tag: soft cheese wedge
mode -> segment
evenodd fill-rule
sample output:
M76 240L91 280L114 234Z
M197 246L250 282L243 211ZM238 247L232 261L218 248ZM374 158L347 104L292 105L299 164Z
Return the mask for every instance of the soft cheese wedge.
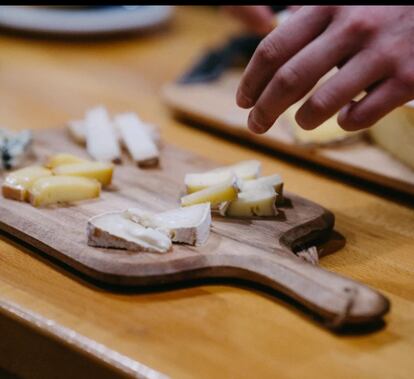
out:
M119 131L123 142L131 156L138 165L145 167L158 165L159 161L159 151L151 136L148 132L148 130L142 123L134 113L126 113L117 115L114 119L114 124Z
M155 229L145 227L129 219L124 212L110 212L91 218L88 222L87 227L88 245L97 247L123 249L140 252L161 253L166 253L171 249L172 245L170 238L163 233Z
M57 203L78 201L100 197L101 184L97 180L75 176L60 176L49 176L38 179L34 182L29 190L29 195L30 201L33 206L44 206Z
M269 217L277 215L276 201L277 195L273 188L263 188L261 189L257 189L253 191L240 192L236 200L227 202L220 205L219 211L221 215L233 217Z
M66 164L56 167L52 170L55 175L62 175L79 176L97 180L104 186L110 185L112 180L114 165L110 163L98 162L82 162L80 163Z
M146 227L154 228L165 233L171 238L173 242L181 243L199 246L204 244L207 240L210 234L211 218L211 211L209 203L205 203L171 210L165 212L154 214L149 213L137 208L131 208L126 211L126 215L132 220Z
M237 179L234 175L222 183L218 184L190 194L182 197L181 200L181 204L183 207L197 204L206 203L210 202L212 207L216 205L225 201L230 201L236 199L239 191L238 182L237 184Z
M52 172L48 169L38 166L31 166L21 169L17 170L11 173L6 177L4 182L2 186L2 193L4 197L21 201L28 201L28 191L34 182L39 178L51 176Z
M208 187L222 183L225 180L230 176L234 175L239 179L247 180L256 178L260 175L261 167L261 163L256 160L246 160L233 165L218 168L202 173L186 174L184 181L186 186L186 190L188 194L199 191Z
M103 107L97 107L90 110L86 113L85 124L86 136L87 150L91 157L98 161L107 162L112 162L117 163L121 161L121 153L117 137L106 109Z
M49 158L45 165L48 168L53 169L59 166L76 163L87 162L89 161L84 159L68 153L59 153L54 155Z
M266 189L270 187L274 189L278 195L277 200L278 203L282 202L283 196L283 180L278 174L263 177L251 180L240 181L239 185L242 192L253 191L260 189Z

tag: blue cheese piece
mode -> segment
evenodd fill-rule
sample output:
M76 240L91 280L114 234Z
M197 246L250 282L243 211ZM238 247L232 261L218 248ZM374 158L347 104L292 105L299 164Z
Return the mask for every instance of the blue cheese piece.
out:
M32 141L32 134L30 130L25 130L20 132L14 133L6 129L0 129L0 165L1 169L10 170L21 166L29 154L31 149Z

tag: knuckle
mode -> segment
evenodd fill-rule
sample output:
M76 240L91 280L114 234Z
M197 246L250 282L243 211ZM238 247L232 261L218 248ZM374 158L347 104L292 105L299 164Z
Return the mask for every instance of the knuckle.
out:
M369 18L364 18L360 16L354 16L349 19L345 24L344 29L345 33L350 35L359 36L367 35L374 31L375 29L375 23Z
M271 63L273 62L280 57L281 49L275 46L275 45L271 40L270 38L264 38L260 43L257 49L257 55L259 59L265 63Z
M335 102L335 100L333 96L327 94L321 95L317 95L317 94L313 96L308 100L308 106L310 109L312 113L323 113L328 111L332 106Z
M291 67L287 66L288 67L283 67L277 72L275 76L275 80L278 86L284 91L290 91L294 90L298 88L301 82L301 76L297 70Z

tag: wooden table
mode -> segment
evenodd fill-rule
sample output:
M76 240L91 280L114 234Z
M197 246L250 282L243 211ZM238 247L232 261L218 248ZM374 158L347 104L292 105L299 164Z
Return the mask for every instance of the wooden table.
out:
M213 284L142 293L114 293L94 286L28 248L4 236L0 237L0 298L2 306L0 313L0 366L7 370L37 377L57 377L54 369L58 369L61 377L70 377L69 372L100 373L99 377L122 375L126 371L101 362L92 355L65 343L39 321L44 317L117 352L174 378L314 378L410 378L414 369L414 209L397 197L375 193L373 189L359 183L347 184L347 178L327 176L322 170L312 171L298 165L188 126L173 119L160 100L159 93L162 85L178 76L207 47L217 43L240 28L215 8L177 8L174 19L168 28L146 36L90 42L49 41L2 34L0 38L0 124L12 128L42 128L61 125L67 120L81 116L88 107L103 103L112 111L136 111L145 119L161 126L164 141L226 164L249 158L261 159L266 175L277 171L284 177L287 189L317 202L333 211L336 216L336 229L347 238L347 247L321 261L323 267L358 280L383 292L392 302L391 312L385 319L385 325L370 332L334 334L321 327L283 301L260 291L226 284ZM16 304L23 314L17 315L4 304ZM34 313L41 318L24 318L25 312Z

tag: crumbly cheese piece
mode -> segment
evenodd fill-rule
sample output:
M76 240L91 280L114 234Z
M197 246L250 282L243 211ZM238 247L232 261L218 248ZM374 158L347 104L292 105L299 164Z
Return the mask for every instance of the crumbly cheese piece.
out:
M181 199L181 205L183 207L207 202L211 203L212 208L216 205L225 201L230 201L236 199L239 191L238 182L235 175L224 182L184 196Z
M29 196L31 204L35 206L44 206L57 203L64 203L96 198L100 196L101 185L97 180L75 176L60 176L49 176L38 179L34 182L29 190Z
M121 161L121 153L117 137L105 107L97 107L90 110L86 113L85 123L87 147L88 153L97 161L117 163Z
M103 186L107 186L111 184L114 169L114 165L110 163L98 162L82 162L80 163L67 164L56 167L52 170L55 175L62 175L79 176L88 178L95 179L100 182Z
M156 166L159 162L159 151L151 136L148 132L148 130L142 123L134 113L126 113L117 115L114 119L114 123L119 131L122 139L130 154L136 163L140 166Z
M171 250L172 244L170 238L163 233L155 229L145 227L129 219L124 212L111 212L100 215L94 217L89 220L87 225L88 245L98 247L123 249L140 252L165 253Z
M219 184L227 180L229 176L235 175L238 179L248 180L257 178L260 174L261 168L261 163L256 160L246 160L233 165L221 167L202 173L191 173L186 175L184 180L186 188L188 194L199 191L208 187Z
M278 212L276 206L276 202L277 194L274 189L269 187L269 188L256 189L251 191L244 192L240 192L236 200L226 202L220 205L219 211L221 215L225 216L236 217L269 217L277 215Z
M0 169L5 169L7 170L16 168L22 165L26 158L30 154L31 150L32 142L32 135L31 131L27 130L19 132L12 132L6 129L0 128Z
M34 182L38 179L44 177L51 176L52 172L48 169L38 166L31 166L21 169L17 170L11 173L6 177L4 182L2 186L2 193L4 197L21 201L28 201L28 191Z
M173 242L182 243L199 246L206 242L210 234L211 218L211 211L209 202L181 208L173 209L165 212L153 214L141 210L137 208L131 208L126 211L126 215L132 220L146 227L154 228L165 233L171 238Z
M59 166L69 164L85 162L88 162L88 160L84 159L68 153L59 153L54 155L49 158L45 165L48 168L53 169Z
M282 203L283 197L283 180L279 175L275 174L273 175L267 176L251 180L240 181L240 186L241 192L252 191L259 189L273 188L276 192L278 194L277 199L278 204Z

